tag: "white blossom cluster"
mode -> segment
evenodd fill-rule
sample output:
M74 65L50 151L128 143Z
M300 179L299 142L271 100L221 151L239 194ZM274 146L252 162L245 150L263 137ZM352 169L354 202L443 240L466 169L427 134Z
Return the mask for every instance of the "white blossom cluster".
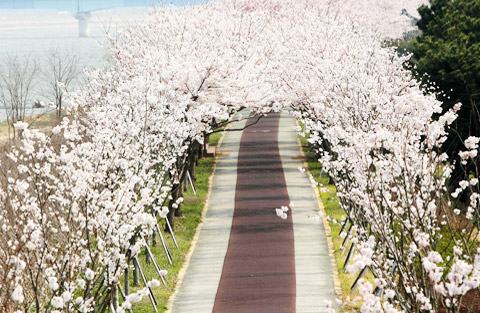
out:
M130 259L138 254L156 225L158 217L165 218L169 210L165 205L172 187L178 184L180 170L188 157L192 145L203 141L203 137L214 129L231 121L236 113L248 106L252 114L272 111L276 107L266 73L271 65L261 61L273 50L266 38L257 34L262 33L268 16L261 12L248 14L228 4L214 3L209 5L180 8L160 7L149 16L147 22L124 29L116 38L111 37L108 49L112 57L112 68L88 73L89 79L85 88L69 95L70 113L49 136L27 128L26 122L14 125L22 134L22 139L8 152L1 165L4 179L0 180L0 226L2 230L0 253L0 312L29 311L72 311L87 312L105 307L109 310L114 288L119 282ZM116 311L121 312L150 293L149 288L129 296ZM158 281L150 281L149 287L158 287ZM178 206L183 199L178 198L172 207ZM96 289L106 287L98 297Z
M467 292L477 289L480 283L480 269L478 243L478 169L470 180L461 182L453 197L470 187L470 204L466 210L455 209L449 199L447 183L452 168L445 155L439 152L446 135L446 129L456 118L457 106L437 119L432 118L441 112L441 105L433 95L426 95L403 65L409 57L399 57L395 50L382 47L378 29L369 23L352 23L351 18L361 22L342 5L332 3L328 6L303 3L296 9L291 5L275 8L275 15L294 21L295 27L282 29L282 33L294 32L288 35L290 54L283 55L282 96L292 104L295 113L305 125L303 131L309 133L309 142L318 148L319 161L334 180L341 203L353 228L347 233L343 233L355 247L347 269L350 273L360 273L365 269L371 271L376 279L374 283L361 280L359 290L362 301L361 312L436 312L441 308L451 312L458 310L462 298ZM461 155L465 158L476 158L479 139L472 137L465 142L466 149Z
M90 72L87 87L69 95L70 113L49 136L27 128L25 123L16 124L23 137L1 160L0 199L0 290L0 312L88 312L106 305L132 257L136 256L145 245L159 218L167 218L170 193L179 182L194 145L203 142L206 135L233 120L235 114L247 107L253 115L286 109L302 121L310 142L318 148L319 160L335 182L341 202L353 226L341 235L356 245L348 270L353 273L369 269L375 276L375 282L362 281L358 289L362 298L362 312L404 312L437 311L440 305L454 313L464 295L480 285L480 254L477 250L479 184L475 174L450 195L454 198L464 191L470 190L470 202L466 209L454 209L447 188L451 167L445 155L437 152L445 139L446 129L455 119L457 107L434 121L433 115L441 112L440 103L422 91L403 66L408 57L399 57L393 49L382 47L381 40L409 29L410 21L399 12L406 7L410 14L419 1L398 2L365 0L355 1L220 0L197 6L156 8L144 22L121 31L118 36L109 38L112 68ZM145 289L129 295L117 311L129 310L160 283L153 279ZM477 158L479 138L471 137L465 143L464 159ZM281 207L274 212L286 220L289 207ZM96 298L94 289L105 285L105 293ZM463 232L454 226L459 223L466 225ZM182 200L173 198L175 209Z

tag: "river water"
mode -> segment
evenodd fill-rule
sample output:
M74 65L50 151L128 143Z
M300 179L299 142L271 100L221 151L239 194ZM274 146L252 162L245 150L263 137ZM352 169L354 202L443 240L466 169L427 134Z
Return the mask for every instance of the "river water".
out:
M148 12L148 7L123 7L96 11L92 11L92 17L90 21L90 36L86 38L79 37L78 22L72 12L47 9L3 9L0 5L0 70L5 69L5 59L11 56L17 57L23 61L36 62L40 68L45 68L48 63L50 51L55 50L64 55L76 54L80 67L93 68L108 66L108 56L102 45L106 42L104 37L105 31L112 32L128 23L135 23L144 19ZM47 102L53 100L43 78L38 77L30 96L29 103L33 104L35 100ZM47 107L42 109L27 109L28 115L36 115L52 109ZM0 121L6 120L6 114L4 108L0 104ZM187 1L178 0L174 4L186 5ZM75 84L76 88L81 85L81 78ZM56 0L51 2L57 3L62 1ZM102 0L106 4L109 0ZM23 1L17 0L17 4ZM62 0L69 3L72 1ZM119 1L112 0L111 3Z

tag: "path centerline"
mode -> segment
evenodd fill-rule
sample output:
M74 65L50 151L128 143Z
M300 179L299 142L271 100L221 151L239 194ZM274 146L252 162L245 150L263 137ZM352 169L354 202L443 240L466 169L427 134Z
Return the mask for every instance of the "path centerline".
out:
M323 221L315 222L312 218L318 214L319 206L308 175L297 170L304 165L295 129L295 118L284 113L278 122L278 115L272 114L261 120L262 124L249 127L242 132L227 132L221 145L204 220L198 230L198 240L191 256L186 263L185 271L175 293L171 298L169 313L258 312L320 313L325 311L327 300L338 310L335 300L337 296L332 271L335 264L331 259ZM274 209L291 202L295 205L286 221L276 216ZM243 243L243 247L228 251L233 241ZM232 128L238 129L246 125L244 120L233 124ZM264 186L281 191L269 195ZM294 239L284 235L292 232L292 222ZM244 196L236 194L243 188ZM288 196L285 190L285 180ZM240 210L239 203L244 209Z
M213 312L290 312L295 312L296 294L295 261L294 234L291 213L285 221L275 215L275 209L289 204L289 196L278 145L278 131L280 114L271 114L245 130L241 138L238 158L234 213L229 241L214 305Z

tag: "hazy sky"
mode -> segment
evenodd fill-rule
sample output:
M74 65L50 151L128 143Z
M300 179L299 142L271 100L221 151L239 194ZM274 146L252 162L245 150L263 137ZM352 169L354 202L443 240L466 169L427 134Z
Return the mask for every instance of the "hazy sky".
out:
M64 11L89 11L117 7L125 7L148 6L160 3L179 5L185 5L200 1L184 0L109 0L0 0L0 9L50 9Z
M155 0L80 0L80 12L94 9L90 21L90 37L79 37L78 21L75 17L76 0L0 0L0 71L4 67L4 62L8 57L13 56L28 60L31 64L35 63L41 68L48 66L49 54L53 49L65 56L76 55L80 67L99 68L108 64L109 57L102 45L106 43L105 32L114 33L118 27L131 23L136 23L145 19L148 9L144 6L160 2ZM49 100L48 93L40 82L35 87L31 94L32 99ZM182 5L203 2L199 0L175 0L162 2L166 4ZM42 113L44 109L36 109L28 112L29 115ZM0 121L5 120L5 111L0 108Z

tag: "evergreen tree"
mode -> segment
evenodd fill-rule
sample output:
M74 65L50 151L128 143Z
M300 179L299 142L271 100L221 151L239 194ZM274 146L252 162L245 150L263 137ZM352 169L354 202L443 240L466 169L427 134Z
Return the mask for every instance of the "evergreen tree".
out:
M443 105L444 112L450 109L457 103L462 103L462 107L459 112L459 116L447 141L444 146L445 151L458 162L458 152L464 148L463 142L469 135L480 136L480 116L479 112L480 100L480 0L430 0L430 6L421 6L418 11L421 17L417 25L421 32L420 36L415 39L412 45L414 56L413 61L416 65L416 73L423 83L430 88L435 88ZM464 172L457 164L453 178L454 182L462 178Z

